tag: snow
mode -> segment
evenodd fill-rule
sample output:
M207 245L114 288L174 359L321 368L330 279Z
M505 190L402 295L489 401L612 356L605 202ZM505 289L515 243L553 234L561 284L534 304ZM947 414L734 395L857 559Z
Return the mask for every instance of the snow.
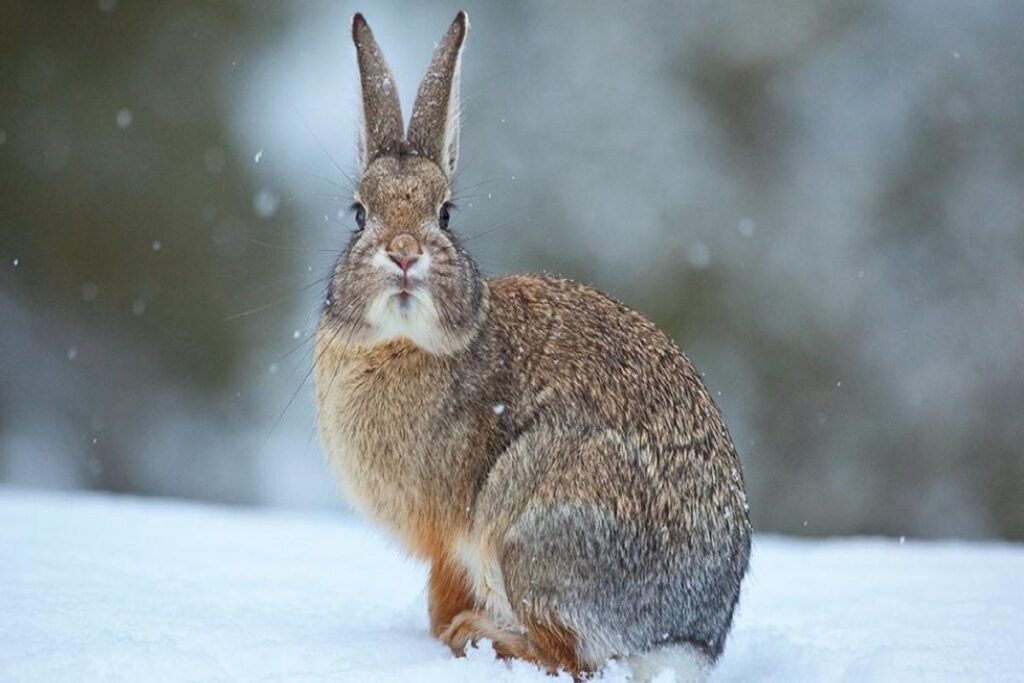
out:
M116 118L117 127L124 129L130 127L133 121L133 112L127 108L122 108L117 111Z
M554 680L528 664L498 662L487 644L458 660L428 635L424 591L425 571L362 522L348 515L264 511L96 495L40 494L0 488L0 678L5 681L429 681L568 681L567 675ZM735 627L712 681L906 681L1024 680L1019 648L1024 631L1024 548L1013 544L943 543L867 539L808 541L759 536ZM626 681L625 667L613 666L596 680Z
M253 195L253 208L257 215L263 218L270 218L276 213L280 203L280 199L278 195L267 189L261 189Z
M686 252L689 263L697 269L704 269L710 264L711 258L711 251L707 244L700 240L696 240L689 245Z

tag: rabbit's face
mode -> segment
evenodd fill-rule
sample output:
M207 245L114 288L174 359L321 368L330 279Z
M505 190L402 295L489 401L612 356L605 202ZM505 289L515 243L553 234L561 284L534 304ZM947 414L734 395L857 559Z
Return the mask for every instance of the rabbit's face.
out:
M370 345L405 338L431 354L446 355L464 348L475 335L486 312L486 290L477 267L449 230L448 215L450 193L447 179L436 163L415 155L383 156L369 165L363 173L355 195L357 228L335 266L324 311L337 341L346 345Z
M459 13L439 45L419 89L406 134L393 76L363 16L353 16L352 32L359 66L362 101L362 123L359 148L360 180L355 196L357 229L337 262L329 288L323 319L331 344L367 346L404 338L433 355L447 355L465 348L476 335L487 312L487 289L476 266L448 229L449 184L458 156L458 102L459 60L468 25L466 13Z

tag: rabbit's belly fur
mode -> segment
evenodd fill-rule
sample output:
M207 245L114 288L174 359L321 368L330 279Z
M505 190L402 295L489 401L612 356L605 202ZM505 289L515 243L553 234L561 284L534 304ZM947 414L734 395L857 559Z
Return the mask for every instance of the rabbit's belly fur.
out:
M444 384L443 371L424 354L410 351L405 343L394 343L354 357L326 351L316 368L319 411L330 414L333 418L318 420L329 463L349 502L359 511L395 535L411 553L431 560L465 522L468 493L454 474L462 464L457 457L464 442L464 430L452 424L445 435L436 434L433 424L437 411L437 387ZM395 374L405 377L405 381L396 380Z

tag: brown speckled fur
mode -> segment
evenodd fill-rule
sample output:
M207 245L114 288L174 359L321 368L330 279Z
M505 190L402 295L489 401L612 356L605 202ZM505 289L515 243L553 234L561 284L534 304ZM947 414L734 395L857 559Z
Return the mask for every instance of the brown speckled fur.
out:
M485 281L453 233L439 227L438 210L450 195L448 184L458 150L451 137L450 106L444 112L414 112L413 120L442 122L420 132L419 155L399 140L401 153L366 157L356 198L366 207L366 229L355 233L337 263L318 331L315 368L318 421L327 458L353 506L394 535L409 552L432 563L428 595L432 632L459 653L471 642L490 637L500 656L523 658L577 675L598 668L610 658L636 656L676 642L690 644L712 662L722 650L749 558L750 530L739 462L724 422L695 369L668 337L637 312L580 283L552 277L514 276ZM417 317L395 302L396 273L388 270L381 251L399 234L411 234L431 260L418 281ZM457 73L451 72L468 25L461 14L437 50L447 55L435 77L457 91ZM368 27L356 19L357 50L373 40ZM363 99L391 96L374 86L363 78ZM388 109L378 102L365 111ZM385 141L374 149L396 148Z

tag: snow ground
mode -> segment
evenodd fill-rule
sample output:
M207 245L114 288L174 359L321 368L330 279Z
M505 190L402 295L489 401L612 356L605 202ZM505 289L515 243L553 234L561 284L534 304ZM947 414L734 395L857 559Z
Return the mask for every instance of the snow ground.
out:
M349 516L245 510L119 497L39 494L0 488L0 681L403 681L554 681L529 664L497 662L486 646L458 660L427 634L423 567L411 561L363 523ZM752 570L726 651L713 676L713 681L1024 681L1024 545L900 542L870 539L807 541L762 536L756 540ZM613 667L597 678L608 683L627 680L624 667Z

